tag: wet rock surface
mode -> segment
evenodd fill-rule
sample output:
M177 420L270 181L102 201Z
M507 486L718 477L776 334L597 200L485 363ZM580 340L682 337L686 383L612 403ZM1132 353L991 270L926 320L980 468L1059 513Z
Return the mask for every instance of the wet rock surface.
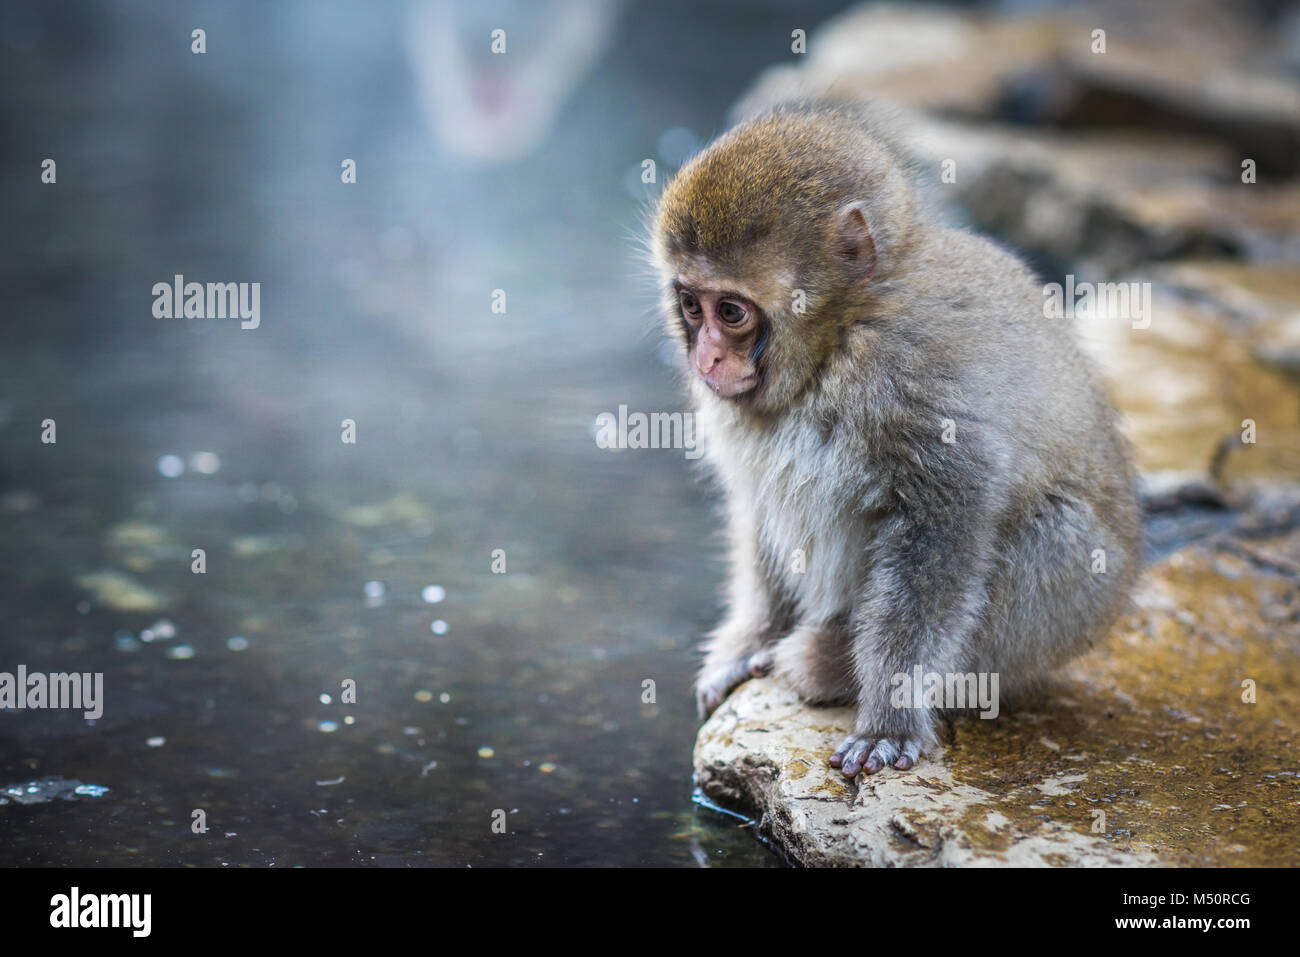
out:
M1123 277L1141 283L1153 276L1149 326L1140 329L1123 316L1076 322L1077 339L1104 370L1112 397L1121 411L1141 470L1151 476L1173 472L1217 470L1224 481L1246 476L1293 478L1300 470L1300 381L1286 369L1260 360L1251 337L1265 335L1263 324L1244 324L1220 301L1201 297L1161 280L1155 272ZM1240 441L1247 423L1254 423L1254 443Z
M844 102L881 99L917 113L908 137L923 168L954 162L956 176L944 181L944 199L961 208L972 223L1051 263L1078 262L1101 271L1121 270L1139 261L1206 255L1295 260L1300 254L1300 191L1294 181L1300 149L1300 91L1291 72L1289 38L1295 29L1209 2L1139 7L1093 2L1046 13L1004 17L937 7L865 4L811 32L802 62L774 67L760 76L733 111L742 118L784 101L819 97ZM1250 161L1253 182L1242 182L1244 162Z
M1063 671L1038 703L991 720L961 718L950 727L946 742L908 772L887 770L847 781L825 761L852 723L852 708L810 708L772 679L753 680L737 691L701 729L695 755L697 781L707 798L755 817L758 829L790 863L811 866L940 866L973 865L1085 866L1296 866L1300 860L1300 644L1300 495L1287 487L1258 488L1231 528L1175 552L1146 570L1133 610L1101 646Z
M1300 189L1289 181L1238 182L1243 156L1228 145L1187 136L1121 129L1081 132L916 117L910 124L910 139L920 166L938 170L946 160L955 164L955 180L939 191L941 199L961 209L970 224L1000 236L1047 265L1074 263L1088 271L1109 275L1139 262L1208 257L1294 259L1300 252Z

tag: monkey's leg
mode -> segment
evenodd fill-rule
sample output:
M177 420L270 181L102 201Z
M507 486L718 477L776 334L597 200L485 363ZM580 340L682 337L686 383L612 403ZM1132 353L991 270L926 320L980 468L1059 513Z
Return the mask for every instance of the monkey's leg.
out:
M965 671L960 666L969 659L968 645L984 611L994 533L980 490L967 488L954 500L938 499L938 507L914 506L891 515L879 528L872 570L850 619L853 667L859 686L858 710L854 732L842 742L829 761L849 778L861 771L873 773L890 764L903 771L912 767L922 751L937 742L937 709L915 706L911 695L895 693L897 675L912 675L918 665L923 673Z
M696 686L697 709L701 719L707 718L726 698L737 687L752 677L758 677L768 674L772 668L773 658L771 649L761 647L755 648L743 637L746 632L726 633L720 630L714 633L714 641L732 642L735 650L730 650L723 646L714 646L707 657Z
M1051 668L1082 652L1106 632L1121 611L1138 566L1138 541L1118 513L1126 503L1110 503L1108 508L1096 508L1081 498L1054 495L1045 497L1031 519L997 549L1000 556L990 583L990 617L974 645L973 671L1000 674L1001 697L1010 704L1032 692Z
M772 651L772 673L807 701L816 704L832 704L855 700L857 691L848 637L843 620L829 623L801 623L788 635L780 640Z
M725 619L706 639L705 656L696 685L697 708L701 719L707 718L735 688L750 678L768 673L772 665L771 652L765 647L770 641L775 629L783 625L785 615L759 565L757 533L750 520L732 519L731 536L733 544L731 570L728 582L728 613Z

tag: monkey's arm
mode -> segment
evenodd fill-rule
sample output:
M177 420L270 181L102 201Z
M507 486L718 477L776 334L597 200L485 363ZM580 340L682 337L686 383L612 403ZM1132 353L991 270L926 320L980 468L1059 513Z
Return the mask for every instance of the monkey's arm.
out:
M990 503L997 500L970 464L922 473L913 462L911 473L894 477L895 506L880 518L868 559L868 576L850 621L853 666L859 689L858 710L854 732L840 746L830 761L849 777L866 768L870 774L887 764L909 769L923 749L934 743L937 715L927 708L899 707L914 701L895 700L893 676L912 673L919 664L922 674L962 672L970 658L969 643L984 611L997 522Z
M727 585L727 615L721 624L706 637L704 661L696 684L697 706L701 719L714 711L734 688L749 678L767 673L771 666L771 657L763 648L773 629L778 610L776 599L760 565L757 528L751 511L733 507L729 524L729 538L731 543L730 566Z

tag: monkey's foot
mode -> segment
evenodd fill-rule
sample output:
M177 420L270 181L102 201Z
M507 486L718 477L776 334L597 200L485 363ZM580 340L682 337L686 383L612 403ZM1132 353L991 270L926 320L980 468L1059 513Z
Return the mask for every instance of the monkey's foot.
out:
M872 775L890 763L899 770L908 770L914 765L922 749L922 740L915 738L881 738L872 734L856 733L847 737L829 759L831 766L839 769L845 777L855 777L861 770Z
M751 677L760 677L769 673L773 665L773 653L768 649L763 649L719 668L710 670L702 675L697 684L697 709L701 720L708 718L734 689Z

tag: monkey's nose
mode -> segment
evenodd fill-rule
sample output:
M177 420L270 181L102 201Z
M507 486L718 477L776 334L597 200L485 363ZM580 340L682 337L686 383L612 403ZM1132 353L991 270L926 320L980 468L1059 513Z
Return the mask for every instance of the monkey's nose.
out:
M700 374L706 376L712 373L716 366L721 362L722 356L720 352L716 352L712 354L706 354L701 350L697 350L695 365Z

